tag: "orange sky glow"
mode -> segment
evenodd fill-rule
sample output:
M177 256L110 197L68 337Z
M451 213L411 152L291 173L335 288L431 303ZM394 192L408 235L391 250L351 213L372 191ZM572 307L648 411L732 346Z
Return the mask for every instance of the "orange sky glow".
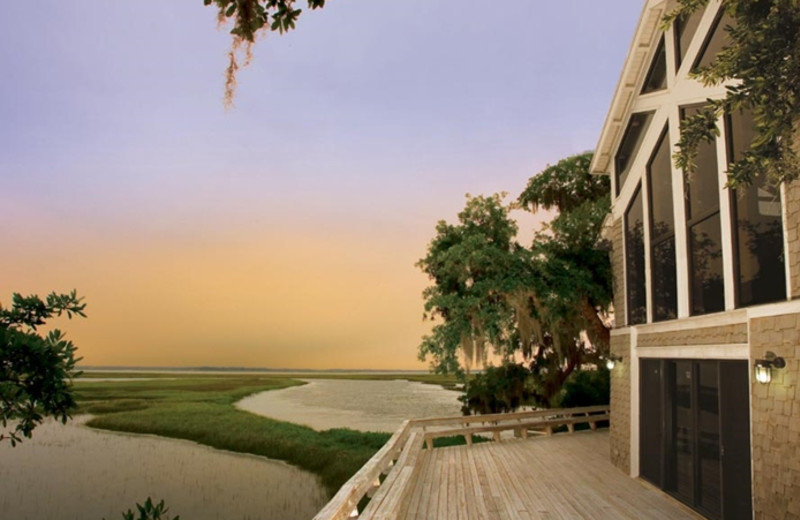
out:
M545 2L514 0L503 4L503 28L486 27L485 4L472 0L454 2L337 0L321 10L304 11L297 30L283 36L271 35L256 44L253 65L241 70L234 109L226 112L221 99L230 34L216 30L216 11L200 2L108 2L99 10L91 0L43 1L36 31L30 31L30 9L25 1L8 4L0 40L0 59L6 80L0 84L0 304L9 305L12 292L43 295L75 289L86 299L88 319L55 322L77 346L85 366L205 366L302 369L427 369L415 354L431 323L423 322L422 292L429 280L416 267L441 218L453 223L468 194L483 195L506 191L509 203L523 190L530 176L563 158L594 148L640 8L640 0ZM542 217L519 212L521 243L528 245Z

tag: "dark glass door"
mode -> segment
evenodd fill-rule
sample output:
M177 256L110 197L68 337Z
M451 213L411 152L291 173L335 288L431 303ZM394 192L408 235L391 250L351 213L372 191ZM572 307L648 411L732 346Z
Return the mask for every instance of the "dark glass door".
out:
M747 361L733 360L729 361L721 361L719 370L720 396L722 479L722 506L724 519L752 519L751 486L750 414L749 409L749 366Z
M657 359L642 359L640 366L640 476L660 488L664 488L664 449L664 406L663 360Z
M695 486L696 426L695 409L695 394L693 390L693 382L695 378L692 361L673 361L668 363L668 390L671 403L668 425L667 473L666 488L682 501L690 504L694 504Z
M695 440L697 456L695 463L696 468L695 474L698 485L695 491L698 508L713 518L719 518L721 514L721 490L720 427L718 361L702 361L697 363L695 370L698 376L698 382L694 389L697 394L696 418L697 436Z
M751 518L749 383L748 362L743 361L646 359L640 361L640 473L643 478L660 487L707 517L713 519L723 518L728 519Z

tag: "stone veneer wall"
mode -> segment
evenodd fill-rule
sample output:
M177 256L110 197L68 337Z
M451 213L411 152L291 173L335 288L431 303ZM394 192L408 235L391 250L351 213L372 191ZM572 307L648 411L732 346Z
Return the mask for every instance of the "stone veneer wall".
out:
M631 383L630 370L631 348L631 336L626 334L612 336L610 345L612 355L623 357L623 362L618 364L611 372L611 404L610 439L610 454L611 462L626 473L630 474L630 426L631 416L630 389Z
M750 324L751 347L750 352L751 360L763 358L767 349L786 359L787 367L781 370L774 370L771 384L761 384L753 380L751 389L753 480L753 508L755 519L770 519L800 518L800 383L800 314L789 314L779 316L753 319Z
M611 237L612 243L611 260L613 280L612 278L614 301L614 309L615 323L617 327L621 327L627 323L627 317L625 303L624 257L623 238L623 219L618 219L612 224Z
M637 347L655 347L676 346L746 344L748 340L747 323L699 328L693 328L688 324L686 329L674 331L653 333L639 333L637 340Z
M789 282L792 298L795 299L800 298L800 181L797 180L786 185L786 203L785 207L786 215L786 237L788 245L788 262L790 270L790 278Z

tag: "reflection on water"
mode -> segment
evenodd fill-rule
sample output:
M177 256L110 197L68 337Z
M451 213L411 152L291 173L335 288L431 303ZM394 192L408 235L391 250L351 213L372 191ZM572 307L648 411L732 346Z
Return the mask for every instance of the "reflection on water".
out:
M405 419L438 416L460 415L460 403L457 399L458 393L444 389L440 386L402 380L386 381L367 381L314 379L302 386L259 393L239 401L235 406L253 413L281 420L307 425L318 430L343 427L364 431L394 432Z
M121 518L121 513L150 496L155 500L164 499L172 514L188 520L221 519L309 519L326 503L324 492L314 475L285 464L260 457L229 453L186 442L148 436L116 434L96 431L74 424L84 422L77 420L65 426L49 421L35 430L33 438L12 449L7 441L0 444L0 517L9 519L110 520Z

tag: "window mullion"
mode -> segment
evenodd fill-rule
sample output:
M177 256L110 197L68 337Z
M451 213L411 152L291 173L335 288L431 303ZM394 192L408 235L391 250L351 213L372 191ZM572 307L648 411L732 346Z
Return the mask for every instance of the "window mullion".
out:
M724 116L721 116L717 123L720 134L716 141L716 149L718 161L718 179L720 198L720 204L719 209L720 213L721 237L723 268L725 310L732 310L736 308L736 289L734 265L734 247L733 236L734 230L733 225L730 190L726 188L728 159L727 146L728 139L726 126L724 122Z
M673 202L673 211L675 223L676 280L677 284L677 312L678 318L684 318L690 315L689 265L685 199L685 184L683 178L683 172L675 167L674 161L671 161ZM669 113L669 137L670 143L677 143L680 139L680 110L676 105Z
M646 283L645 284L645 294L647 323L653 323L652 286L651 252L652 248L651 235L650 231L652 218L650 210L650 181L647 175L641 175L643 214L643 227L645 262Z

